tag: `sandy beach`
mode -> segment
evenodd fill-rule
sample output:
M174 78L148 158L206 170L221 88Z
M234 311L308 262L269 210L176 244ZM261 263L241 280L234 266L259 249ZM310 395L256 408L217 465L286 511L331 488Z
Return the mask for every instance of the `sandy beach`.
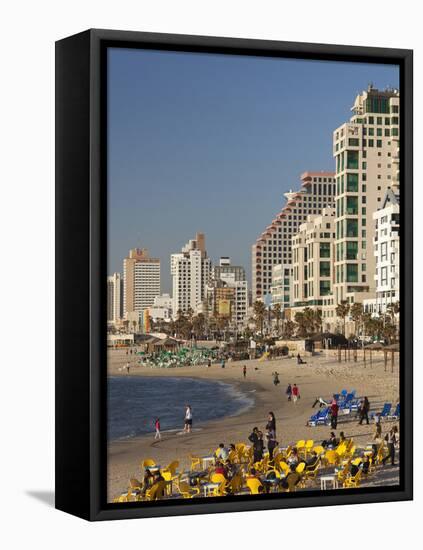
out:
M241 414L197 425L194 414L193 432L189 435L178 432L162 432L162 441L153 441L154 434L110 442L108 448L108 496L109 500L125 490L129 478L141 475L140 462L146 458L152 458L162 466L178 458L181 468L189 467L189 455L209 455L222 441L226 444L246 441L254 426L264 428L269 410L274 412L277 424L277 439L282 447L301 439L320 441L328 436L330 428L325 426L307 427L306 422L313 412L312 405L317 395L327 398L343 389L356 389L358 396L367 396L371 404L371 411L379 411L385 401L396 403L399 397L398 357L392 374L390 364L385 372L382 354L374 353L371 367L368 358L365 366L362 361L338 363L336 354L332 352L306 358L307 364L298 366L295 358L261 361L227 362L225 370L219 365L166 369L132 366L128 375L121 367L129 360L124 350L109 351L108 374L115 376L153 376L157 377L176 376L223 381L234 385L242 391L254 396L254 406ZM339 417L337 433L344 431L347 437L353 437L356 444L365 446L370 441L374 431L374 425L358 425L358 421L352 415ZM285 390L288 383L295 383L300 387L301 398L296 404L287 401ZM281 385L274 387L272 375L274 371L278 371ZM247 378L243 380L242 367L247 364ZM181 403L181 419L183 414L184 403ZM131 364L136 365L133 357ZM386 423L385 429L392 423Z

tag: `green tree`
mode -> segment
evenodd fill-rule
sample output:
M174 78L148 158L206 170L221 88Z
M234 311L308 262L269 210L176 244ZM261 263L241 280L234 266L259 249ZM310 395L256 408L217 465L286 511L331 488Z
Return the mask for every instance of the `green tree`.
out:
M307 333L307 327L308 321L304 313L304 312L299 311L301 312L296 312L294 318L297 325L297 332L298 336L305 337Z
M276 303L273 307L273 314L276 320L276 330L277 334L279 334L280 320L281 322L282 314L282 310L281 305L280 303Z
M396 336L399 340L400 327L399 324L400 318L399 314L400 312L400 302L398 301L388 305L387 309L387 313L390 317L392 322L396 328Z
M194 317L192 321L192 330L196 338L198 338L204 334L206 325L206 319L203 313L200 313Z
M264 303L260 301L256 301L253 306L254 314L254 320L256 324L256 326L258 325L261 334L263 334L264 321L266 313L266 308Z
M284 323L283 330L284 337L288 338L288 339L292 337L295 332L295 324L292 320L288 320Z
M346 318L349 312L350 308L348 301L344 300L339 304L338 304L336 308L336 312L337 316L343 320L343 334L345 337L345 334Z
M357 302L351 305L350 312L351 317L354 322L354 330L356 335L359 335L360 330L362 323L364 311L363 306L361 303Z

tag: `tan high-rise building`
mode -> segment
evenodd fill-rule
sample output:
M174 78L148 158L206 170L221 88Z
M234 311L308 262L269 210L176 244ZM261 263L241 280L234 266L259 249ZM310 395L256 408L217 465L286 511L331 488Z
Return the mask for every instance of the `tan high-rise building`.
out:
M333 264L335 235L334 230L335 209L327 208L319 215L308 216L307 222L300 225L298 233L293 238L292 248L293 256L293 295L292 312L300 311L306 307L315 310L319 309L322 313L322 322L324 330L329 329L329 324L333 323L334 310L333 305Z
M160 293L160 260L156 258L151 258L147 249L134 248L130 250L128 257L124 259L123 266L124 291L123 295L124 309L124 316L126 317L131 313L136 312L140 313L154 304L154 300Z
M336 163L336 212L335 229L336 237L334 299L335 306L343 300L361 302L365 299L375 297L375 257L373 247L375 232L373 215L382 205L386 192L399 181L399 92L395 90L380 91L371 86L357 96L352 108L353 114L350 121L337 128L333 135L333 152Z
M252 247L252 283L253 301L264 299L266 295L271 293L272 277L272 270L275 265L284 264L289 269L292 259L291 247L292 237L298 230L300 224L306 221L308 214L319 214L323 208L334 206L335 192L335 174L331 172L304 172L301 177L302 184L300 190L293 192L285 193L286 202L274 220L258 238L256 242Z

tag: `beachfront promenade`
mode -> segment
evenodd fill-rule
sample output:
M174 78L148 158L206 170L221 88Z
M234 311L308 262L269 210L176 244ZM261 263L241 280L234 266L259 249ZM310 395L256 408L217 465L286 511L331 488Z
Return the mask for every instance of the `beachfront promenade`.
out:
M135 478L141 482L145 472L141 465L143 460L150 459L161 466L161 470L175 461L179 463L174 475L184 474L178 480L184 482L192 468L190 456L200 458L212 455L219 443L229 444L246 443L253 427L258 426L263 432L269 411L274 411L281 459L288 460L285 449L292 447L300 440L312 440L315 448L330 435L330 426L306 427L307 421L316 410L311 407L318 395L328 399L343 388L356 389L358 396L368 396L371 406L371 412L381 410L385 402L397 403L399 393L398 364L393 373L384 371L383 354L374 354L372 366L347 362L338 363L335 354L316 356L308 359L307 365L297 365L294 359L282 359L267 361L228 362L223 370L219 365L175 368L169 369L131 368L131 374L127 375L122 368L126 358L123 351L111 351L109 355L109 374L125 376L182 376L224 381L254 397L254 406L239 415L212 421L200 426L196 425L194 409L193 430L190 434L182 433L183 402L181 405L181 432L162 433L162 441L154 441L154 434L108 443L108 497L110 501L124 493L130 479ZM374 425L360 425L353 414L339 417L336 435L344 431L346 438L353 441L355 448L353 455L343 454L337 467L342 466L342 461L359 459L373 439ZM392 467L382 468L375 464L370 474L360 479L360 484L396 484L398 480L398 471ZM296 489L320 489L322 474L333 475L335 465L327 465L327 457L321 453L318 473L315 480L303 480ZM251 467L250 461L244 457L236 461L242 472L241 494L248 492L245 483ZM286 400L285 388L288 383L295 383L300 387L301 399L294 403ZM281 384L274 387L272 374L277 369ZM245 363L247 367L247 377L243 379L242 368ZM211 461L206 468L210 479L212 465ZM331 488L331 482L325 481L326 489ZM382 426L385 432L391 423ZM276 470L283 477L278 465ZM258 472L262 477L267 472Z

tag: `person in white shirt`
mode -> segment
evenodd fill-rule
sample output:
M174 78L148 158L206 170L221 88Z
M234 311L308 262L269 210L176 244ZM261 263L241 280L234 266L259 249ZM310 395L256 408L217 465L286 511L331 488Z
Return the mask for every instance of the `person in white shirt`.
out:
M218 448L216 452L216 457L222 460L222 461L226 461L227 460L229 456L229 452L228 450L223 443L220 443Z
M192 428L192 410L190 405L186 405L184 424L184 428L183 432L190 433Z

